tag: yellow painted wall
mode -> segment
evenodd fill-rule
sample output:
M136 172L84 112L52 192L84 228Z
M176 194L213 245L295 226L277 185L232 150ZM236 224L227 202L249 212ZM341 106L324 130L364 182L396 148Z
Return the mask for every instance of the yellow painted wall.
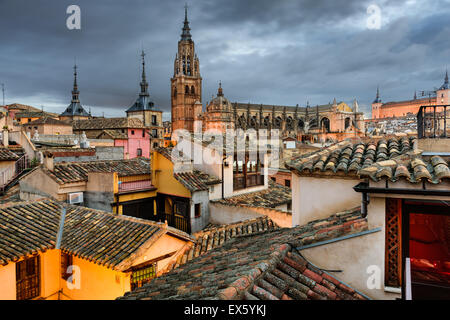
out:
M80 267L80 288L69 289L67 285L66 281L62 280L61 283L62 292L71 299L76 300L107 300L114 299L122 295L126 292L130 290L130 278L129 274L122 273L77 257L73 257L73 265ZM75 274L74 277L76 279Z
M177 196L190 198L191 194L189 190L183 186L180 182L175 179L173 175L173 163L157 152L152 152L152 163L153 183L155 187L157 187L159 193L169 194Z
M16 288L15 267L15 263L10 263L5 266L0 266L0 287L1 285L0 294L0 300L16 300Z
M60 280L61 276L60 265L60 250L54 249L52 250L48 250L41 254L41 297L48 300L58 300L58 292L60 288Z

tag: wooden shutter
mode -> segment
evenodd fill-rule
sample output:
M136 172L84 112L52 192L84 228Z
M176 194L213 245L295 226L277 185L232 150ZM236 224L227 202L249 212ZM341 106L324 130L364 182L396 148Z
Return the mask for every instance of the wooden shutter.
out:
M396 287L400 287L402 283L402 273L401 271L402 263L401 256L402 258L401 238L402 240L401 231L402 210L401 199L386 198L386 223L385 227L386 231L385 238L385 285Z

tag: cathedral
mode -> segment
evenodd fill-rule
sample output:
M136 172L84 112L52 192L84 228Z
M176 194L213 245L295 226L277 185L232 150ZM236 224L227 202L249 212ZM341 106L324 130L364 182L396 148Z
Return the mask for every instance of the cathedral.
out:
M200 73L200 66L190 31L186 7L185 16L181 37L178 43L178 51L175 57L174 68L174 74L171 81L172 130L185 129L192 133L200 131L211 130L219 131L223 133L228 129L276 129L280 130L280 138L290 137L305 142L321 142L333 140L338 141L351 137L365 135L363 112L359 112L358 104L355 99L351 107L344 102L334 101L324 105L310 106L308 102L306 107L294 106L286 106L232 102L225 97L221 82L219 86L217 96L207 103L205 112L202 112L202 79Z

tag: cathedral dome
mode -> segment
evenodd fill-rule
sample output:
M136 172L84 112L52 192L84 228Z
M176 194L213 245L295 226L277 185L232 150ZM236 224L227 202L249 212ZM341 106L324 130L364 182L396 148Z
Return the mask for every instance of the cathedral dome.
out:
M222 88L220 82L219 86L217 96L211 100L207 107L207 111L210 112L218 111L225 112L231 112L232 108L231 102L226 98L224 97Z

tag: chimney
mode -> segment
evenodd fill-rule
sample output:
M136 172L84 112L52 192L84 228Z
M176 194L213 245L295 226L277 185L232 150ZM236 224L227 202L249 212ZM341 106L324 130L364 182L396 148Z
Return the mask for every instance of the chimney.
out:
M53 154L47 151L46 150L43 154L44 158L44 165L49 171L53 171L54 169L54 161Z
M3 132L2 137L3 141L2 142L4 147L8 147L9 145L9 133L8 129L4 129Z

